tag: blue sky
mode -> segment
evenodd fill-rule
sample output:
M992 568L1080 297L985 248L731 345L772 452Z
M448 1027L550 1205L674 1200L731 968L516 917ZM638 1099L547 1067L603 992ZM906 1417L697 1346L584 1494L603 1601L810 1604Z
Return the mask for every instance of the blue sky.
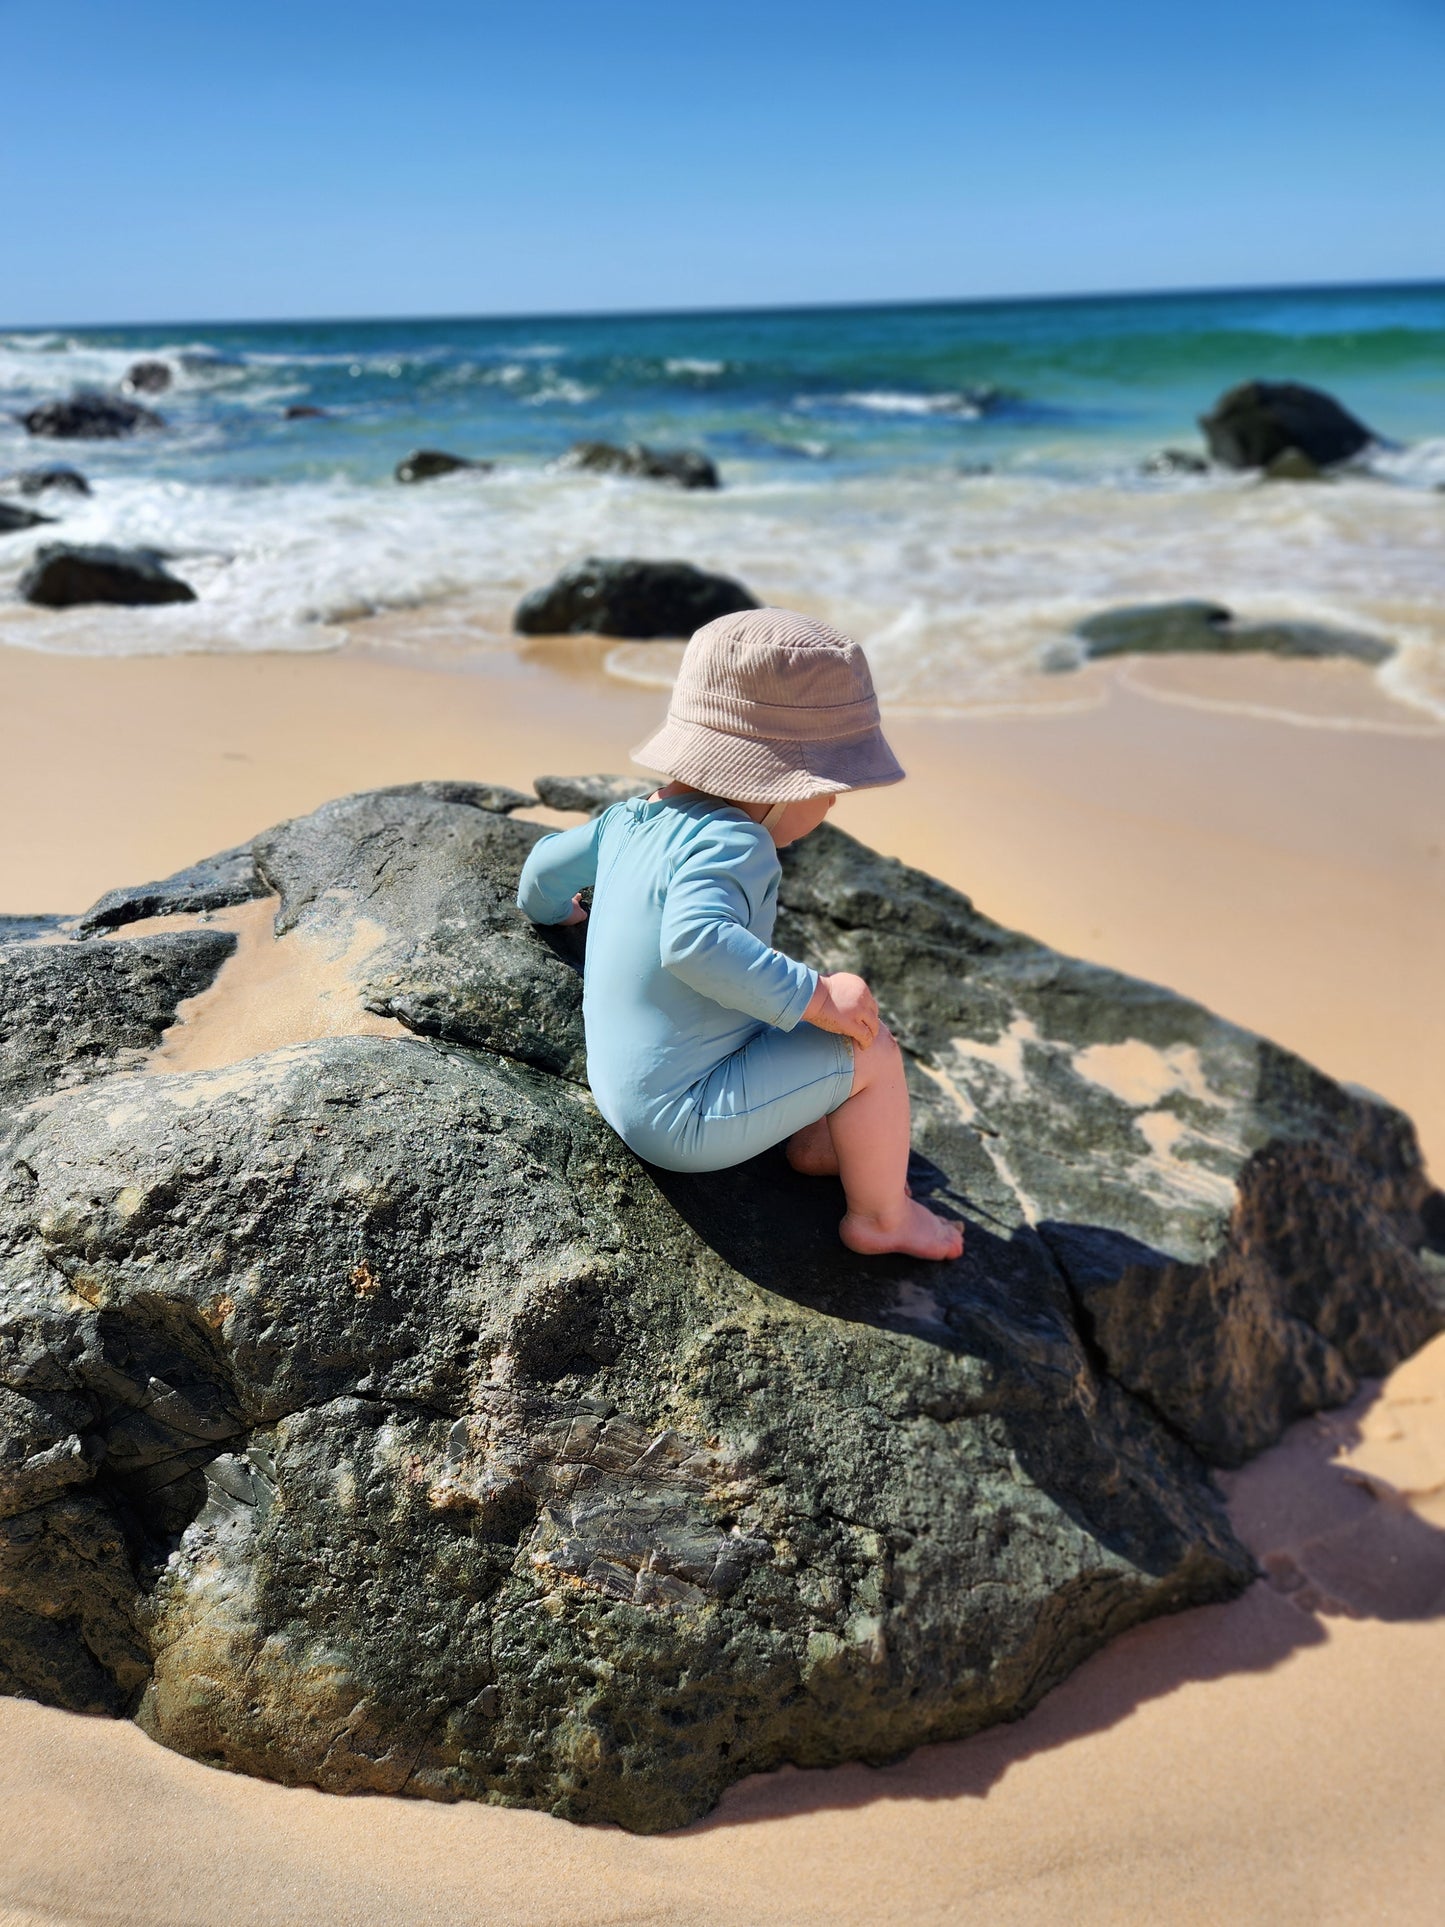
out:
M912 0L659 5L642 0L412 0L248 0L245 6L159 0L0 0L6 223L0 259L0 324L726 306L1445 276L1445 0L1090 0L1026 0L986 7Z

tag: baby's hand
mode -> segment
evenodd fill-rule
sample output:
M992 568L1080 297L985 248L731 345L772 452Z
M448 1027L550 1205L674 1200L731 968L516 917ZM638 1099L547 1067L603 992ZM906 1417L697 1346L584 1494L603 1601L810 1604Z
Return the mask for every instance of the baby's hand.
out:
M569 927L587 920L588 913L581 903L580 898L580 892L572 899L572 906L568 914L562 919L557 927Z
M826 1031L843 1034L865 1049L872 1044L879 1031L879 1015L877 1002L865 981L859 976L840 972L820 977L816 990L804 1014L805 1020Z

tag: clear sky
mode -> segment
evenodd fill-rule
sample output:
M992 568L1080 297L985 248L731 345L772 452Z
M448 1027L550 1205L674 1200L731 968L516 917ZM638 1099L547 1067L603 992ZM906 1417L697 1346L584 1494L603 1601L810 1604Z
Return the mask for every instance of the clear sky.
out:
M0 255L0 324L726 306L1445 276L1445 0L917 0L671 0L231 0L0 0L0 175L7 185Z

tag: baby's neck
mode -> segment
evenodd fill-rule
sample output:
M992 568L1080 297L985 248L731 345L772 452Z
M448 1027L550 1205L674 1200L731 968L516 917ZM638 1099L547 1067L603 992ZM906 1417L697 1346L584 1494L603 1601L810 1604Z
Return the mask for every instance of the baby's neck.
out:
M673 780L653 792L649 800L663 801L675 798L705 794L694 786L679 781ZM761 822L771 806L766 803L747 802L723 798L723 802L747 815L756 822Z

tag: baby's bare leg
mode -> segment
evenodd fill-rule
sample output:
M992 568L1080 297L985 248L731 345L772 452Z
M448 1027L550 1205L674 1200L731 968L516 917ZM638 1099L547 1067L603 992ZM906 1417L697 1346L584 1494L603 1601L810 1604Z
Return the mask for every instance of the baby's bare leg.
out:
M793 1168L803 1174L819 1176L836 1176L839 1172L839 1161L830 1130L828 1116L824 1117L794 1133L787 1141L786 1154Z
M884 1025L870 1048L856 1050L852 1094L827 1120L848 1207L839 1229L844 1244L863 1254L901 1252L928 1259L949 1260L961 1255L964 1232L956 1222L939 1217L909 1196L906 1180L910 1140L910 1107L901 1053L890 1031Z

